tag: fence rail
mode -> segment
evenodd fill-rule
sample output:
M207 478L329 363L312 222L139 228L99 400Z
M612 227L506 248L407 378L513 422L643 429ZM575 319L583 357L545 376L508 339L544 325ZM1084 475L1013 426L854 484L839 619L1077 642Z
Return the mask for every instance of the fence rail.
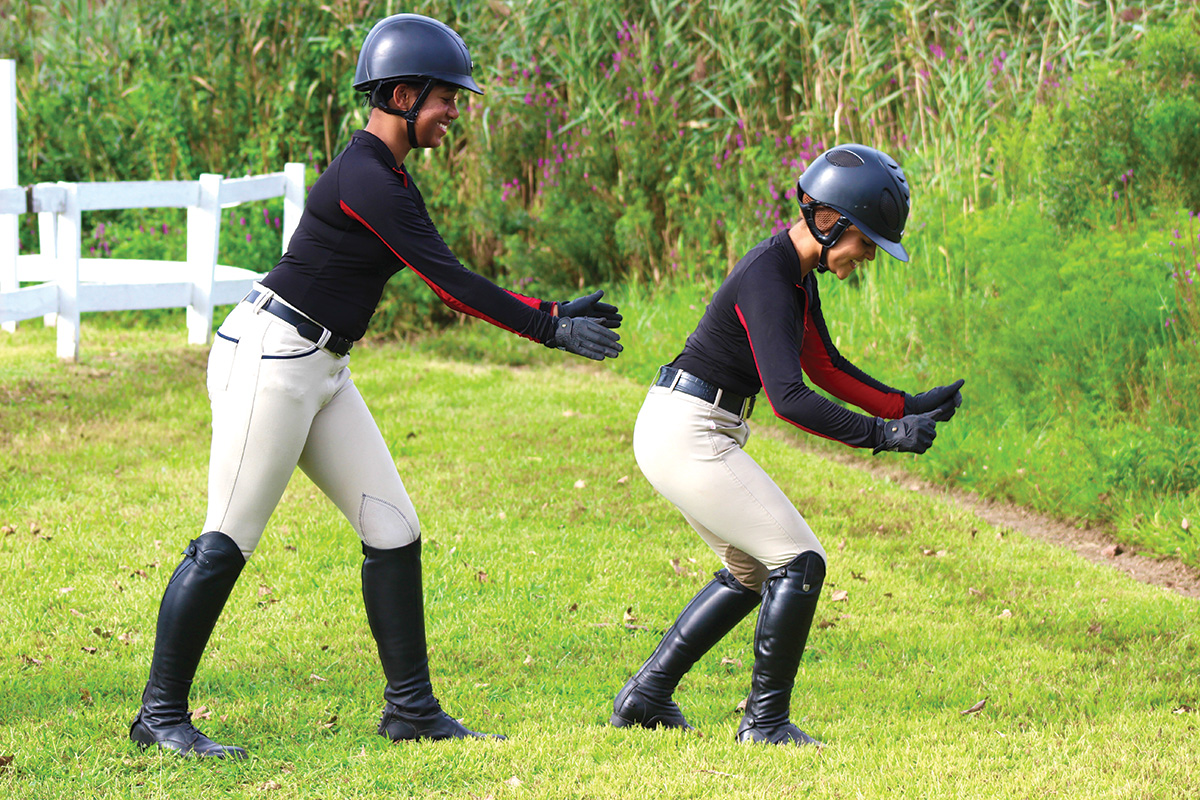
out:
M81 342L80 314L92 312L186 307L189 343L210 343L214 306L234 302L244 295L261 273L217 262L222 209L243 203L283 196L283 250L294 232L304 201L304 164L289 163L283 172L226 180L222 175L206 174L193 181L36 184L30 188L0 188L0 215L38 214L39 222L39 253L15 256L15 273L0 293L0 323L8 324L40 317L58 327L57 353L60 358L77 359ZM82 257L82 212L133 208L187 208L187 255L184 261Z
M218 263L222 208L283 196L282 247L285 251L302 213L305 195L305 165L289 162L282 172L228 179L218 174L205 174L195 181L146 181L98 183L40 183L27 187L17 186L16 103L15 62L0 59L0 327L12 333L19 322L39 317L57 328L57 355L64 359L77 359L81 343L81 314L90 312L175 308L187 308L188 342L201 345L211 342L214 306L231 303L243 297L261 273L245 268ZM139 208L187 208L186 259L178 261L81 257L83 212ZM19 254L19 216L28 213L38 214L38 253Z

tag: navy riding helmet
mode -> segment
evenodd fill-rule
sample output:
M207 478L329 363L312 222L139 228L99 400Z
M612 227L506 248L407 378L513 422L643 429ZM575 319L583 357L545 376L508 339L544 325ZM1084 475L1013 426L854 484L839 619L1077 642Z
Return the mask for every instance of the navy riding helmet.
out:
M852 224L885 252L902 261L908 261L909 257L901 241L910 208L910 191L903 171L893 158L878 150L860 144L843 144L823 152L799 178L797 184L801 210L813 235L823 247L819 263L824 266L827 251ZM815 221L815 211L818 206L830 207L841 216L827 233L820 232ZM804 202L805 194L812 202Z
M479 94L483 93L472 77L473 65L469 51L460 35L440 21L417 14L397 14L385 18L376 23L366 37L359 55L353 85L354 90L366 92L370 106L407 119L410 145L416 147L415 123L421 107L432 88L439 83L464 89ZM386 93L379 90L392 86L398 81L423 86L411 109L401 111L387 107Z

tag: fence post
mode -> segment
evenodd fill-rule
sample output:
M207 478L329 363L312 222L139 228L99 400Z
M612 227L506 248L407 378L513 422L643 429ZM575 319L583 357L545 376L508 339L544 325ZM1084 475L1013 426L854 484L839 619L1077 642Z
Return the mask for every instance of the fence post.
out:
M64 209L58 214L56 253L57 257L58 313L57 318L57 354L60 359L77 360L80 343L79 276L81 249L81 215L76 184L62 182L58 184L66 192Z
M304 163L289 162L285 166L284 172L285 176L284 204L282 238L282 252L286 253L290 240L298 225L304 207L306 191L305 182L306 168Z
M0 61L0 187L18 186L18 172L16 92L16 61L6 59ZM0 219L0 292L15 291L20 287L17 270L17 258L19 250L19 216L15 214L1 214ZM16 321L0 324L4 331L11 333L16 332Z
M211 342L214 311L213 300L215 273L218 257L221 211L219 199L222 175L205 173L200 176L198 204L187 209L187 262L193 285L192 301L187 310L188 343L206 345Z
M57 259L57 243L58 217L56 212L38 212L39 246L39 253L43 258L52 259ZM43 321L44 327L54 327L57 322L57 315L53 313L44 314Z

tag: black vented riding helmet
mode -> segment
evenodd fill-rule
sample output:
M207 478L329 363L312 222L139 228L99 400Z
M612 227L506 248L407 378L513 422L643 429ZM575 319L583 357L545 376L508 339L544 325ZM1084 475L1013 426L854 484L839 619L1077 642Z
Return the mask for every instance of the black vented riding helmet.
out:
M854 224L876 245L897 259L907 261L909 257L901 241L910 207L910 193L903 169L890 157L877 149L857 144L843 144L822 153L798 179L798 197L801 201L801 209L813 235L824 247L820 261L824 263L826 250L834 244L847 227ZM828 233L820 233L814 220L814 206L829 206L842 216ZM805 195L812 199L811 203L804 202Z
M480 94L484 93L472 78L472 60L464 41L454 30L440 21L417 14L397 14L385 18L376 23L366 37L359 55L353 86L355 90L367 93L370 106L407 119L410 143L415 147L415 122L420 109L432 87L439 82ZM378 89L398 81L424 85L411 109L402 112L387 107L387 99Z

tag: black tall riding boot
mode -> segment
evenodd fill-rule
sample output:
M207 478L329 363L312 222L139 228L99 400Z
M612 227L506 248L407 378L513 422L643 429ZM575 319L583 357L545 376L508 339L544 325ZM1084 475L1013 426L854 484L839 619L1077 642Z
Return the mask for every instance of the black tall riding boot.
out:
M239 548L231 538L221 532L207 532L192 541L184 551L184 557L172 576L164 593L158 617L155 646L148 683L143 693L142 706L130 729L130 738L142 747L156 746L187 756L246 758L244 748L214 743L192 725L188 704L190 688L199 662L215 624L245 563Z
M811 744L817 742L798 728L789 719L791 692L825 577L825 562L821 554L807 550L784 567L771 572L765 582L755 637L755 659L751 692L737 735L738 741L783 744Z
M671 696L684 674L760 602L760 594L745 587L724 568L688 603L673 626L666 633L651 656L625 685L614 700L614 712L609 722L617 728L638 725L648 728L662 727L692 729Z
M444 739L477 737L506 738L502 736L474 732L466 728L443 711L433 693L429 674L424 621L420 555L421 543L419 539L411 545L383 551L363 544L362 584L365 608L370 628L375 639L387 682L384 693L386 703L377 732L393 740Z

